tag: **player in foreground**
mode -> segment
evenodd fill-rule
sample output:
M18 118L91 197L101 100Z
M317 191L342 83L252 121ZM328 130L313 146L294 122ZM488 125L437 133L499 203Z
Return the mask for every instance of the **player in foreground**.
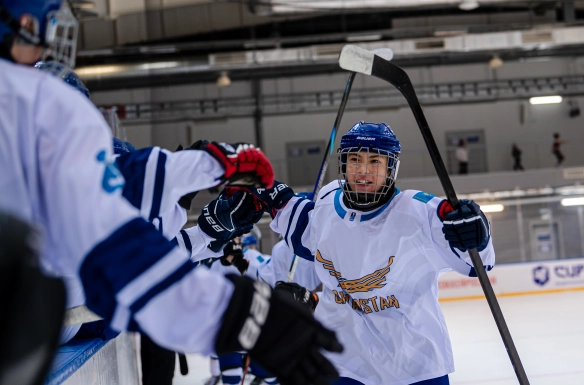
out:
M340 180L334 181L322 188L316 203L296 196L287 185L276 182L272 189L253 191L264 201L274 217L271 227L282 235L296 255L311 260L324 287L315 315L325 325L335 331L345 348L344 353L327 355L340 371L341 379L334 384L397 385L421 384L438 385L449 384L448 375L454 371L452 350L445 322L438 301L438 276L452 269L466 276L476 276L467 249L477 248L488 271L493 267L495 258L487 219L474 201L460 200L461 206L455 212L447 202L427 193L411 190L401 191L395 186L401 149L400 144L390 127L384 124L358 122L341 140L339 155Z
M337 373L321 353L322 348L334 351L342 350L333 333L322 327L302 305L260 283L237 276L225 278L202 268L196 269L188 254L169 241L120 195L125 181L113 163L111 133L101 114L84 96L54 77L29 68L41 58L72 65L75 57L77 22L67 8L61 8L61 0L0 0L0 135L3 139L0 161L0 208L39 227L44 234L40 259L47 274L66 275L79 274L85 291L87 307L109 321L112 330L142 330L159 344L176 351L210 353L221 353L245 349L261 364L279 377L283 384L313 383L322 384ZM235 184L251 178L269 188L273 182L273 170L262 152L250 145L235 146L212 143L199 150L185 151L184 155L207 164L213 177L198 188L207 188L222 182ZM210 210L202 214L214 234L201 233L203 247L215 240L229 237L234 228L229 216ZM273 355L273 346L288 348Z

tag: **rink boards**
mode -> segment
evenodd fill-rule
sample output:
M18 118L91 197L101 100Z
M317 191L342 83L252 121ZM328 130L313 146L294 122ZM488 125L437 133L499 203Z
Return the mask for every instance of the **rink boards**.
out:
M539 294L584 290L584 258L574 258L549 261L542 261L497 265L488 273L489 279L498 297ZM477 278L463 276L454 272L449 272L439 277L439 297L441 302L484 298L481 286Z

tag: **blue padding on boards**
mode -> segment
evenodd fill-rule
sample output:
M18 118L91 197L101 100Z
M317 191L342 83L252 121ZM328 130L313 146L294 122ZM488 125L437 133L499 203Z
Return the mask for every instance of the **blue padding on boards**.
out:
M91 339L73 340L65 345L58 348L50 372L45 381L45 385L57 385L61 384L82 366L108 342L99 338Z

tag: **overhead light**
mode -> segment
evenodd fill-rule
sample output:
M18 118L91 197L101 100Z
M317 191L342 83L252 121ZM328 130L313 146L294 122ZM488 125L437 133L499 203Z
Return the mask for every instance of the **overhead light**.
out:
M554 95L552 96L531 97L529 100L530 104L534 105L545 104L554 104L561 103L562 101L562 97L558 95Z
M347 36L346 39L347 42L366 41L375 41L383 39L381 34L373 34L371 35L363 35Z
M575 206L584 205L584 197L581 197L577 198L565 198L561 200L561 205L564 206Z
M229 77L227 72L226 71L222 71L217 79L216 83L217 87L225 87L230 85L231 84L231 80Z
M489 205L481 205L480 207L481 211L485 213L498 212L502 212L504 209L504 205L500 204L493 204Z
M502 59L497 55L495 55L488 61L489 68L494 69L502 67L504 63Z
M68 2L72 8L79 9L91 9L95 8L95 2L90 0L72 0Z
M466 11L474 10L475 9L479 7L479 5L478 1L474 0L462 0L459 4L459 9Z

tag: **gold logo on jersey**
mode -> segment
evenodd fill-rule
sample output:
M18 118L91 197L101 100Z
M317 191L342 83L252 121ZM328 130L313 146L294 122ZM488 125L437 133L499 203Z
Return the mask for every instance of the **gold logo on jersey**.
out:
M390 271L390 267L394 260L394 256L390 257L387 265L361 278L352 280L348 280L342 277L340 272L336 271L332 262L323 258L319 250L316 253L316 258L318 262L322 263L324 268L329 271L329 275L337 277L341 288L348 293L362 292L366 292L381 288L386 285L386 276Z

